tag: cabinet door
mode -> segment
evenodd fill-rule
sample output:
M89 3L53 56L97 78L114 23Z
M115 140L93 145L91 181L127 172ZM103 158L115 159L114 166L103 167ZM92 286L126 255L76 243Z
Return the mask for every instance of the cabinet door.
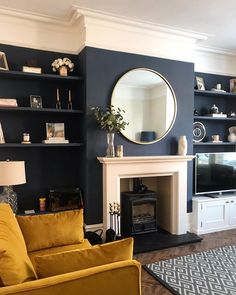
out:
M236 199L232 200L230 200L229 213L229 224L232 225L236 225Z
M206 202L202 204L202 223L201 225L202 229L207 230L223 228L227 226L229 221L229 205L230 205L229 201L221 200L218 200L210 202Z

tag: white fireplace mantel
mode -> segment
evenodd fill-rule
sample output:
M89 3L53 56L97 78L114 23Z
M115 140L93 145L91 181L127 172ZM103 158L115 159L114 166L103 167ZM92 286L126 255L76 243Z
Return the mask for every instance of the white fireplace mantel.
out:
M117 202L120 203L120 182L122 178L153 177L170 176L170 180L168 184L169 188L168 189L170 195L169 200L169 207L165 214L170 217L168 222L164 223L163 228L173 234L178 234L178 235L186 233L187 229L186 223L187 213L187 162L192 160L195 156L187 155L185 156L137 156L117 158L98 157L99 162L103 164L103 224L105 230L110 227L109 220L109 203Z

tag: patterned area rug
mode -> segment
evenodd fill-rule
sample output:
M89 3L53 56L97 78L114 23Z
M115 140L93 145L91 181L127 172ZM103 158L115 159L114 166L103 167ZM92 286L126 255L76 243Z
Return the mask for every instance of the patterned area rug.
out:
M145 265L144 268L161 283L174 294L181 295L236 295L236 245L234 246L227 246L202 252L185 256L177 257L173 259L165 260Z

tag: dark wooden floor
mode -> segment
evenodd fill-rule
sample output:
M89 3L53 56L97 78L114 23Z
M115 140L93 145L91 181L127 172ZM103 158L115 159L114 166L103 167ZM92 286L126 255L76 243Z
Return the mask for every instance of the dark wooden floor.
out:
M157 261L190 254L194 252L199 252L210 249L216 248L221 246L230 245L236 244L236 229L231 230L202 235L203 240L201 242L185 245L167 249L138 254L135 255L135 259L136 259L142 263L142 265L153 262ZM169 291L143 269L142 270L142 295L168 295L173 294Z

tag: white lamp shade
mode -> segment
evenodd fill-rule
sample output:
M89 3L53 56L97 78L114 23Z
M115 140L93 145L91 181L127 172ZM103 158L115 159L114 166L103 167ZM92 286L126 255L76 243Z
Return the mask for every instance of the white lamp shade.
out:
M0 161L0 185L3 186L15 185L22 184L26 183L25 170L25 162L23 161Z

